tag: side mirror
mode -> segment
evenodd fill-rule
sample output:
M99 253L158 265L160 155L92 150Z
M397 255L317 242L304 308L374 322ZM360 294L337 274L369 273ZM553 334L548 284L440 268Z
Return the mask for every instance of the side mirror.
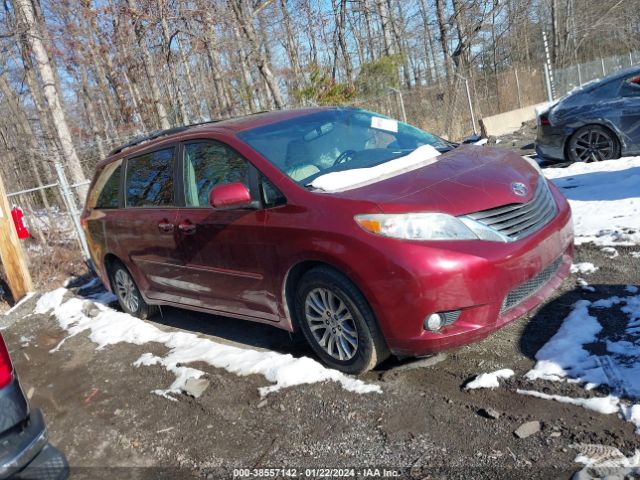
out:
M250 193L246 186L239 182L220 185L213 188L210 193L210 203L212 207L220 209L221 208L245 207L250 205L252 201Z

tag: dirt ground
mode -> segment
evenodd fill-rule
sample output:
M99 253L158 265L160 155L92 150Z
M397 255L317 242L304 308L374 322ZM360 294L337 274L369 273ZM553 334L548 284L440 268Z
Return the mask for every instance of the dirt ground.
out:
M173 382L174 375L157 366L135 368L132 364L144 353L164 354L165 346L118 344L99 351L84 332L67 340L58 352L50 352L67 334L52 316L33 314L35 297L0 320L25 391L30 395L32 404L45 410L52 442L66 452L73 469L73 478L232 478L234 468L293 468L304 474L305 469L350 468L363 479L369 468L385 469L415 478L569 478L580 466L574 463L575 443L592 443L616 446L628 456L640 443L632 425L612 415L601 415L579 407L518 395L515 388L531 388L521 376L533 365L533 354L552 336L577 299L622 294L625 285L637 282L640 260L629 255L627 249L618 248L620 255L612 260L595 247L579 246L576 261L590 261L601 268L588 278L596 290L595 294L580 289L574 276L567 279L555 297L538 311L511 324L480 343L449 352L444 360L432 367L410 368L414 364L392 360L362 378L381 386L383 393L358 394L347 392L333 382L288 388L260 399L257 388L269 384L262 376L241 377L204 364L192 365L207 372L211 385L198 400L183 394L175 403L150 392ZM218 341L303 355L312 355L299 338L266 326L174 309L164 309L163 316L152 320L165 330L184 329ZM475 374L511 367L517 374L499 389L467 391L461 387ZM541 391L585 396L584 390L566 383L549 382ZM542 431L521 440L513 433L524 421L541 421ZM480 409L495 409L500 418L487 418Z

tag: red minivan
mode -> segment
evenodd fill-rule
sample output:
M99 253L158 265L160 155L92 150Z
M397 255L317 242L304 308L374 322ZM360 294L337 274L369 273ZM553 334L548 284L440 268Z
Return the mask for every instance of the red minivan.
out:
M117 148L97 167L82 219L95 268L106 287L116 294L123 310L144 319L159 305L169 305L270 324L291 331L300 329L314 351L326 365L348 373L363 373L390 355L421 356L479 340L543 302L568 274L573 252L573 230L569 205L554 185L546 180L536 163L507 150L454 144L402 122L360 109L331 107L271 112L159 132Z

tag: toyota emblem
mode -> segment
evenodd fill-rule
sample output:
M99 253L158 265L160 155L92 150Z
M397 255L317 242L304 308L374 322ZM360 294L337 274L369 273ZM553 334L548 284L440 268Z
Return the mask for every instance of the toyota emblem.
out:
M514 194L523 197L527 195L528 191L528 189L526 185L520 182L515 182L510 185Z

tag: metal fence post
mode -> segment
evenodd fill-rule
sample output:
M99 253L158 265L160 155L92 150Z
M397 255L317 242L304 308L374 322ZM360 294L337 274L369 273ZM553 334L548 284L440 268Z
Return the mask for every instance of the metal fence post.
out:
M522 109L522 102L521 97L520 86L517 67L514 71L515 73L516 88L517 92L518 107Z
M582 81L581 71L580 64L577 64L578 81L580 86L582 86L583 82Z
M545 63L544 65L545 83L547 94L548 101L551 102L554 100L553 95L550 79L549 70L547 64Z
M601 58L601 62L602 70L603 77L606 76L606 71L605 67L604 60L605 59Z
M394 92L397 96L399 100L401 112L401 117L403 122L407 124L407 120L405 107L402 93L400 90L393 87L388 87L388 89Z
M472 130L473 134L476 134L475 119L471 95L467 78L456 72L455 71L455 75L462 79L465 83L465 87L468 103L468 105L471 117L472 126Z
M630 66L633 66L633 56L631 51L630 50L629 55Z
M550 102L554 100L556 92L551 61L551 58L549 50L547 36L546 31L542 30L545 53L546 59L545 69L545 73L549 95Z
M72 219L77 238L85 259L89 259L90 257L88 246L80 222L76 202L68 182L63 168L61 164L55 162L55 167L58 178L59 185L62 196L68 211Z

